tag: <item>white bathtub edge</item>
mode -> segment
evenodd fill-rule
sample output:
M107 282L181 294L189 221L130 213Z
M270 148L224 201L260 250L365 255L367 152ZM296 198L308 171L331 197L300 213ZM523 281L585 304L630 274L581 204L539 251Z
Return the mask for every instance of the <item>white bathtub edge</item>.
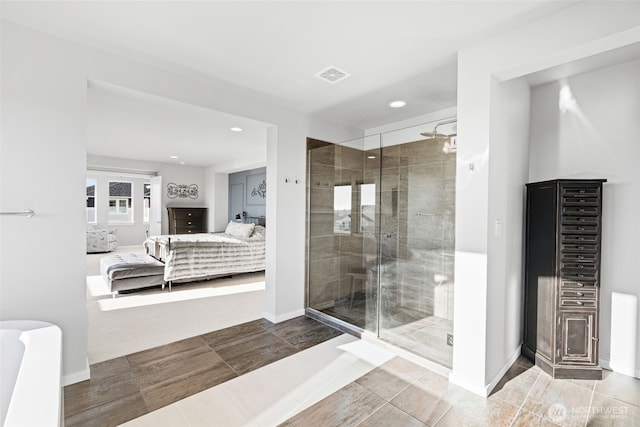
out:
M4 427L24 426L38 426L42 427L59 426L61 421L62 396L61 381L62 345L62 331L58 326L44 322L28 321L21 321L26 329L21 329L20 321L13 322L2 322L4 327L11 326L23 330L20 339L25 345L25 350L5 420Z

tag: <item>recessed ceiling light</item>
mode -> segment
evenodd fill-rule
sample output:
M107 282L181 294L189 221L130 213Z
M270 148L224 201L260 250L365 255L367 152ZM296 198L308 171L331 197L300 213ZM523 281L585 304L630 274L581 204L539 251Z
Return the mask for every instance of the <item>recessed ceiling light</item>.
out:
M243 129L239 127L231 127L230 130L234 132L239 132L243 131Z
M178 159L179 157L175 155L170 155L169 158L174 159Z
M397 101L393 101L388 104L390 108L401 108L405 106L406 106L406 102L401 100L395 100Z
M178 162L181 164L179 165L184 165L187 163L183 161Z

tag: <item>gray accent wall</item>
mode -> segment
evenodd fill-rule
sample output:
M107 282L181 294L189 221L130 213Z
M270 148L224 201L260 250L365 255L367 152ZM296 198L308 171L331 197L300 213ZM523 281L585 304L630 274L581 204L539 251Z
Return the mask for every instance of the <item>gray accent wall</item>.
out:
M229 174L229 201L228 220L234 220L237 213L246 212L248 217L255 217L266 216L266 204L258 204L257 198L253 198L253 202L248 201L247 192L251 193L254 188L247 188L256 181L250 177L262 174L266 177L266 167L253 169Z

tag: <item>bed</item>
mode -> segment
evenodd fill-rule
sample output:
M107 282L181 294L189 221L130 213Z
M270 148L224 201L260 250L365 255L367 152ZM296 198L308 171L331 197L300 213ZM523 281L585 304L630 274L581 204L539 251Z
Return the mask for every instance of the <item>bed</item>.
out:
M217 277L265 270L265 228L259 225L230 222L224 233L207 233L151 236L144 241L144 247L147 254L164 263L164 280L169 284L211 279Z

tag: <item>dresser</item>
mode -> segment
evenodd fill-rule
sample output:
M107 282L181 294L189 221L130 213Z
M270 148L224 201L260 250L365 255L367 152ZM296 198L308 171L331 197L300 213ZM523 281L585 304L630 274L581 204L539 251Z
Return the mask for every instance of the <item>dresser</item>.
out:
M207 208L187 207L168 207L169 229L169 234L180 234L203 233L207 232Z
M602 206L603 179L589 180L557 180L526 184L525 282L524 287L524 331L522 354L554 378L601 379L602 371L598 365L598 319L599 315Z

